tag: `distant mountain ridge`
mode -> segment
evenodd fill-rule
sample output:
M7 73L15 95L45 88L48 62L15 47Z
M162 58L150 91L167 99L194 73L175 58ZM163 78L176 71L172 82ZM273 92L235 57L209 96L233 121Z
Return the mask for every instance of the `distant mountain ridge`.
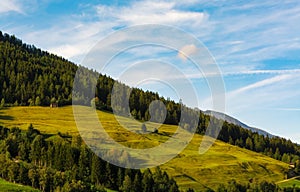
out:
M271 134L266 131L265 131L261 129L249 126L235 118L232 117L228 115L223 113L210 110L207 110L203 112L204 114L208 115L212 116L211 115L218 119L224 120L228 122L241 127L245 129L249 130L253 132L258 132L256 133L266 136L273 137L275 136Z

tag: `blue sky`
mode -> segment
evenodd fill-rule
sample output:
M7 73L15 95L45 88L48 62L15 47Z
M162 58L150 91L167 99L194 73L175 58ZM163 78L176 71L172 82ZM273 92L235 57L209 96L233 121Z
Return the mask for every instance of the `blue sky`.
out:
M107 1L35 0L0 0L0 30L7 33L14 34L25 42L65 57L79 65L87 53L96 43L118 29L141 24L162 24L176 27L193 35L205 45L214 57L220 68L223 75L226 91L226 113L235 117L248 124L291 139L296 142L300 143L300 27L300 2L296 0L288 0L280 3L273 1L222 1L205 0L167 1L146 0L138 1ZM129 54L121 54L108 71L109 75L118 78L118 71L133 62L156 58L169 62L182 62L172 51L157 47L145 47L141 49L131 50ZM200 96L199 107L203 109L209 109L211 105L209 87L203 77L186 63L182 69L192 81ZM174 92L159 84L145 83L141 87L151 89L171 98L178 100ZM167 76L160 69L162 80Z

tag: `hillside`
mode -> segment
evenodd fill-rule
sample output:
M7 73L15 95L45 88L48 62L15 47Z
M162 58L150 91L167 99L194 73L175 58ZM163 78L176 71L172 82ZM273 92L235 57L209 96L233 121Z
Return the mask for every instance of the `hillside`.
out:
M159 145L169 139L174 132L179 121L184 125L185 131L189 131L189 124L195 123L186 118L181 122L181 110L185 110L191 116L195 114L194 110L174 101L162 97L157 93L130 87L102 74L77 65L62 58L24 43L15 37L0 32L0 124L10 128L19 127L25 130L31 124L45 134L57 134L58 132L69 135L77 135L78 131L74 121L72 107L68 106L73 103L80 105L86 110L93 100L98 112L98 116L110 136L123 145L135 148L147 148ZM190 145L176 158L161 167L174 177L181 188L193 188L200 189L211 188L215 189L220 183L227 184L232 178L245 184L250 181L260 181L264 180L276 182L282 180L290 162L299 164L300 146L286 139L278 137L269 137L267 132L251 128L235 119L228 116L218 137L219 141L204 155L200 156L197 151L204 134L214 134L212 130L207 130L208 123L222 123L216 116L212 117L200 111L199 122L196 128L196 134ZM134 118L140 121L146 121L150 119L149 106L152 101L159 100L163 102L167 110L165 123L159 130L159 134L149 133L157 125L153 123L148 126L149 134L134 134L118 124L112 114L111 98L112 87L117 84L123 91L117 94L118 108L123 116L128 116L130 112ZM75 72L79 72L78 86L83 88L84 92L72 92ZM134 131L140 131L142 125L122 117L124 121L132 127ZM89 89L92 81L97 82L95 94L91 96ZM129 100L129 111L124 105L124 97ZM60 107L58 108L49 108L50 103ZM125 94L128 90L132 90L130 95ZM143 159L147 163L152 159ZM87 116L83 112L81 116ZM92 77L88 76L92 72Z
M193 139L186 149L174 159L167 163L161 166L161 169L167 171L168 174L174 177L178 184L182 189L186 189L190 187L198 190L208 188L216 189L219 184L227 184L232 178L242 183L246 183L251 179L258 181L266 180L268 181L277 182L284 179L284 173L288 168L288 164L281 162L258 153L217 141L208 152L203 155L198 155L198 148L202 139L202 135L194 135ZM72 106L53 108L45 107L13 107L0 110L0 124L11 128L16 126L26 130L31 122L34 127L40 130L44 133L54 133L61 132L76 135L78 131L75 125L72 108ZM136 135L121 128L111 113L98 111L98 115L101 119L106 131L116 140L127 146L141 148L145 148L158 145L158 144L167 140L177 127L172 125L164 125L158 129L161 134L148 134L137 137ZM138 130L140 126L129 120L127 121Z
M157 93L146 91L136 88L132 88L105 75L77 65L63 58L39 49L32 45L25 44L14 36L3 34L0 30L0 107L11 106L48 106L52 104L60 106L65 106L73 103L88 106L94 101L97 109L107 111L112 111L111 100L113 86L118 86L122 91L114 96L119 113L128 116L130 112L135 119L147 122L150 118L149 106L152 101L159 100L163 102L167 109L166 116L164 123L171 125L178 125L179 121L187 130L190 124L195 124L195 110L182 105L182 103L163 98ZM260 152L273 158L287 162L294 162L299 159L300 151L300 146L286 139L278 137L265 137L263 132L256 130L250 130L243 128L243 124L238 124L229 121L224 123L218 139L230 144L246 148L256 152ZM199 122L196 128L196 133L201 134L214 134L214 130L207 130L208 124L213 123L218 124L222 122L216 118L205 114L200 111L199 118ZM80 86L83 90L73 90L73 84L75 73L79 76L76 88ZM90 94L90 86L93 82L97 82L95 93ZM184 110L188 117L181 120L181 111ZM124 101L129 99L129 109ZM125 94L129 91L131 91L130 95ZM159 114L159 110L154 113Z
M297 177L296 177L289 179L284 180L277 182L277 185L283 188L284 187L300 187L300 180L299 176Z
M88 87L92 81L98 78L98 82L95 91L95 95L89 96L89 91L75 92L76 97L73 101L85 105L90 105L91 99L95 98L96 107L101 110L112 111L111 104L111 95L112 89L115 83L120 83L103 74L81 67L67 60L37 48L33 45L29 45L24 43L19 39L14 36L4 34L0 31L0 95L1 105L8 106L48 106L53 103L63 106L72 104L72 98L73 83L76 72L80 75L78 86ZM167 109L166 119L164 123L176 125L180 121L181 109L181 104L162 97L157 93L149 91L144 91L133 87L129 99L130 111L133 117L140 120L149 120L150 116L148 107L153 100L161 100L165 105ZM201 112L200 119L202 126L197 127L197 133L205 133L205 126L211 117ZM232 121L232 118L226 118L227 121L241 127L255 131L261 134L266 135L262 130L251 129L243 124L235 122L239 120ZM132 89L123 84L120 84L124 90ZM123 99L128 97L120 93L119 97ZM120 103L120 108L124 107ZM93 74L94 78L89 74ZM215 115L218 117L217 112Z

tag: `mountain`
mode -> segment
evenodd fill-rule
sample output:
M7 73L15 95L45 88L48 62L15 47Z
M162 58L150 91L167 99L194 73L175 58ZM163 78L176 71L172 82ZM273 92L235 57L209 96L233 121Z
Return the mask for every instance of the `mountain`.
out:
M275 136L261 129L249 126L235 118L232 117L228 115L223 113L210 110L206 110L205 112L204 110L204 114L209 115L211 115L218 119L220 119L228 122L229 123L239 126L245 129L249 130L253 132L256 132L261 135L272 137L274 137Z
M111 104L111 94L114 84L118 83L114 79L87 69L79 67L75 64L55 55L39 49L32 45L25 44L14 36L4 34L0 30L0 98L2 105L11 106L48 106L53 103L63 106L72 104L72 95L74 76L79 69L82 78L79 78L81 87L86 87L92 83L88 81L92 81L90 77L91 72L99 80L96 89L96 96L90 96L87 89L81 92L75 93L78 95L77 100L79 104L90 105L91 98L96 97L95 101L97 108L101 110L112 111ZM149 120L150 118L148 107L151 101L159 99L166 105L168 113L166 115L165 123L176 125L180 120L181 104L164 98L153 92L145 91L136 88L132 89L129 101L131 115L138 120ZM258 133L264 135L272 135L262 130L248 126L225 114L225 120L230 123ZM204 119L208 119L211 111L206 111L202 117ZM203 133L205 128L200 126L196 132ZM124 90L131 88L123 84L120 84ZM213 112L214 116L221 117L218 112ZM120 94L120 100L128 97ZM193 115L193 111L189 110L190 114ZM201 123L206 124L203 119ZM129 112L124 110L127 114Z
M190 129L193 123L191 116L198 115L194 110L174 101L164 98L157 93L129 87L105 75L79 66L63 58L39 49L32 45L27 45L15 37L0 32L0 124L10 127L20 127L24 129L31 123L44 133L57 133L57 131L73 134L72 121L66 121L68 114L73 114L70 106L76 97L76 103L86 107L92 104L107 118L106 123L113 122L111 115L112 110L111 101L113 85L117 84L122 91L116 95L121 115L128 117L129 113L137 120L142 122L150 120L149 104L154 100L160 100L165 104L167 112L164 124L165 129L160 129L157 133L153 133L132 137L130 142L128 135L119 133L120 126L116 124L109 126L113 135L117 137L116 141L133 148L146 147L150 148L166 141L175 132L167 130L174 128L180 122L187 131L195 131ZM196 127L196 133L194 142L186 153L178 155L170 166L163 168L179 182L184 182L186 187L196 185L216 186L222 181L228 182L232 177L244 183L256 178L260 181L265 178L275 181L283 178L284 172L290 162L297 163L300 158L300 146L286 139L275 136L269 137L264 136L270 134L259 129L252 128L229 116L225 115L226 122L224 123L214 147L207 156L199 157L198 149L204 133L214 136L214 130L207 130L211 113L200 111L199 123ZM14 140L20 137L10 136L7 142L0 142L0 152L13 151L12 157L9 161L14 164L13 158L18 157L18 148L14 147L20 142ZM94 80L86 76L92 72L97 83L95 95L91 95L89 91L77 92L73 91L74 76L79 70L80 76L78 86L85 90L89 90ZM125 108L121 103L125 98L129 99L130 109ZM215 115L214 123L218 124L221 113L211 112ZM181 120L181 110L185 110L187 116ZM23 152L30 151L31 144L29 142ZM7 154L2 154L2 160L6 163ZM126 93L128 89L132 89L129 98ZM50 104L55 104L55 109L49 108ZM60 115L52 118L50 113ZM41 154L41 151L32 151L36 154ZM130 183L130 176L125 183ZM19 133L16 128L11 131ZM35 143L40 143L40 137ZM33 114L37 116L30 119ZM300 166L295 165L299 171ZM140 130L140 125L135 127ZM70 111L66 114L65 109ZM223 169L223 174L219 172ZM47 117L49 121L46 123Z
M0 108L12 106L48 106L54 104L59 107L70 105L74 102L81 105L90 106L92 101L94 106L99 110L112 112L111 100L113 87L118 86L121 91L114 95L115 106L117 104L119 114L127 117L131 114L136 119L140 121L148 121L150 118L149 106L153 100L159 100L165 104L167 110L164 124L176 125L180 122L187 131L195 131L190 129L196 125L196 133L201 135L207 133L214 136L214 130L207 130L207 126L210 120L209 114L200 111L198 125L195 117L199 115L195 110L187 107L178 102L167 99L154 92L146 91L136 88L132 88L98 72L81 67L63 58L39 49L32 45L25 44L14 36L3 34L0 30ZM286 139L273 136L271 137L264 137L264 135L272 135L259 129L253 128L246 125L231 117L226 115L226 120L218 137L218 139L230 144L249 149L256 152L264 153L271 157L281 160L282 158L286 160L286 156L293 160L294 155L300 155L300 151L299 146ZM93 82L97 82L94 96L90 92ZM79 76L77 84L73 88L74 77L77 72ZM185 111L186 116L181 119L181 110ZM76 92L76 87L82 88L81 92ZM129 110L125 102L128 98L129 102ZM214 112L215 116L218 116L218 112ZM126 93L131 90L130 96ZM154 113L160 114L160 110ZM277 150L277 156L273 155Z

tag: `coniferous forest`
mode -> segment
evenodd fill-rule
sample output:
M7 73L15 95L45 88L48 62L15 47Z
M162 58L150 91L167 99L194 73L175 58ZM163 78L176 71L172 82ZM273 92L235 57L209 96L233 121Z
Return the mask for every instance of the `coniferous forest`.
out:
M57 135L51 136L42 134L30 125L27 131L22 131L18 128L8 129L0 126L0 173L1 177L9 181L29 185L42 191L74 191L78 192L99 191L106 191L105 188L121 191L170 191L175 192L179 191L176 182L158 168L153 173L148 169L143 172L139 170L126 169L115 166L106 162L101 159L87 148L79 136L67 136Z
M79 137L75 137L59 135L45 135L30 126L26 132L16 128L11 130L0 126L0 165L1 177L9 181L30 185L43 191L103 191L107 188L123 191L178 191L178 187L175 181L158 168L154 173L149 170L142 171L119 168L103 161L91 152L84 144ZM23 106L48 106L55 103L61 106L72 104L72 91L74 79L78 66L65 59L41 50L32 45L28 45L13 36L0 32L0 107ZM284 138L260 135L235 125L225 122L219 135L218 139L227 143L261 153L283 162L295 164L294 174L300 174L300 146ZM185 110L192 115L195 110L184 106L182 103L166 99L151 91L145 91L137 88L133 88L129 97L130 112L133 117L142 121L150 120L149 107L151 101L159 99L164 103L167 109L166 119L164 123L176 125L179 123L181 110ZM84 95L84 93L78 93L78 103L85 105L90 105L90 101L94 99L97 109L107 111L112 111L111 102L111 92L114 84L118 83L124 89L124 93L120 93L121 99L129 87L107 76L85 68L80 68L82 75L89 71L97 76L96 94L92 96ZM226 186L220 186L220 191L233 191L230 187L238 187L238 191L245 191L256 187L258 191L267 186L274 192L277 186L265 182L259 186L242 186L234 181ZM200 110L199 122L195 133L204 134L210 122L219 123L218 119L204 114ZM81 78L81 85L88 88L91 83L87 79ZM190 123L188 118L183 123Z

